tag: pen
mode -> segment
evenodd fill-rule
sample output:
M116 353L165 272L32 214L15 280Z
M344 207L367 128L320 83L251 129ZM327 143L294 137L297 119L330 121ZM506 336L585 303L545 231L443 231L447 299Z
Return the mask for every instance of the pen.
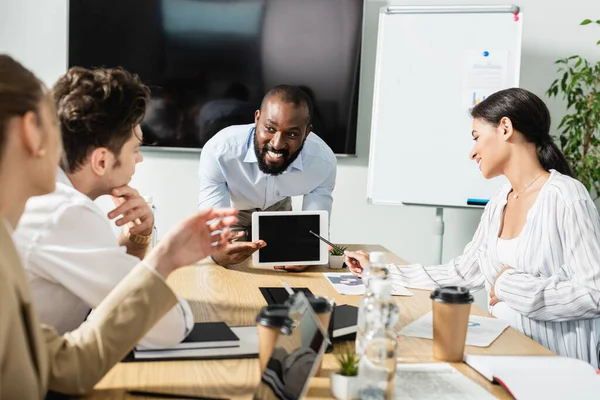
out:
M212 398L208 397L176 394L168 393L164 393L148 391L136 390L128 390L127 393L134 396L143 396L157 398L181 399L204 400L224 400L222 399Z
M311 230L309 230L309 234L310 233L318 238L330 246L334 249L343 254L345 254L345 251L339 247L327 240L319 235L315 233ZM351 257L348 258L357 262L358 262L355 258Z
M288 295L292 296L294 293L294 292L290 286L283 280L281 281L285 289L288 294Z

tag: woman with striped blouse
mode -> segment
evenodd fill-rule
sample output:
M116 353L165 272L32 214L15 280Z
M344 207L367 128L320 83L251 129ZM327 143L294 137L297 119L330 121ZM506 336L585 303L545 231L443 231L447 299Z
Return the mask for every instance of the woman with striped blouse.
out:
M542 99L524 89L512 88L495 93L472 109L474 146L470 156L478 165L485 179L505 175L510 183L500 189L486 206L476 233L462 255L443 265L432 266L412 265L391 267L393 277L407 286L463 285L475 290L485 288L489 295L489 312L558 354L588 361L595 367L599 365L600 330L600 218L587 189L573 177L564 157L550 137L550 114ZM360 275L363 265L368 263L368 254L360 252L347 252L346 262L354 274ZM359 260L353 263L349 257Z

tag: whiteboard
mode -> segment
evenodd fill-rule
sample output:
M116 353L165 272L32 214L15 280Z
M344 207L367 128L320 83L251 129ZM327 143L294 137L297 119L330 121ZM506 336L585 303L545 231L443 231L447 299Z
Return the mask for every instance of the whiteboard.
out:
M503 177L486 180L481 174L476 163L468 157L472 148L472 120L468 111L473 105L495 91L518 86L520 65L523 16L515 6L479 7L433 7L383 7L380 13L376 57L367 194L369 202L375 204L412 204L445 207L467 207L468 198L489 199L507 179Z

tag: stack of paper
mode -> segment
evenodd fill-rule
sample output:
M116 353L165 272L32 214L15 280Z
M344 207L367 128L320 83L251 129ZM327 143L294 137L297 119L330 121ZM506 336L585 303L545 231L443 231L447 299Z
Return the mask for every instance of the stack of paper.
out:
M503 321L495 318L488 318L474 315L470 315L468 328L467 332L466 343L468 345L480 347L487 347L491 345L509 325ZM433 329L432 312L429 312L405 327L399 332L401 335L429 339L433 339Z

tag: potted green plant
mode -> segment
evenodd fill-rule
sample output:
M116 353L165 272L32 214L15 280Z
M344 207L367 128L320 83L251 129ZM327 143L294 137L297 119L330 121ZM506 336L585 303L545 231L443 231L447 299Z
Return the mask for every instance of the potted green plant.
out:
M359 399L358 373L359 359L357 355L349 348L343 354L336 356L340 367L338 371L331 372L331 389L334 397L339 400L352 400Z
M567 113L558 126L560 133L560 146L576 178L582 182L596 200L600 195L600 60L594 63L578 55L559 59L555 62L558 66L559 78L555 80L547 91L549 97L562 97L567 103ZM600 20L593 21L587 18L580 25L600 24ZM595 44L600 45L600 40Z
M341 269L343 266L345 257L343 251L345 251L347 247L339 246L340 245L336 246L338 247L342 250L341 252L334 248L330 247L329 252L329 268L334 269Z

